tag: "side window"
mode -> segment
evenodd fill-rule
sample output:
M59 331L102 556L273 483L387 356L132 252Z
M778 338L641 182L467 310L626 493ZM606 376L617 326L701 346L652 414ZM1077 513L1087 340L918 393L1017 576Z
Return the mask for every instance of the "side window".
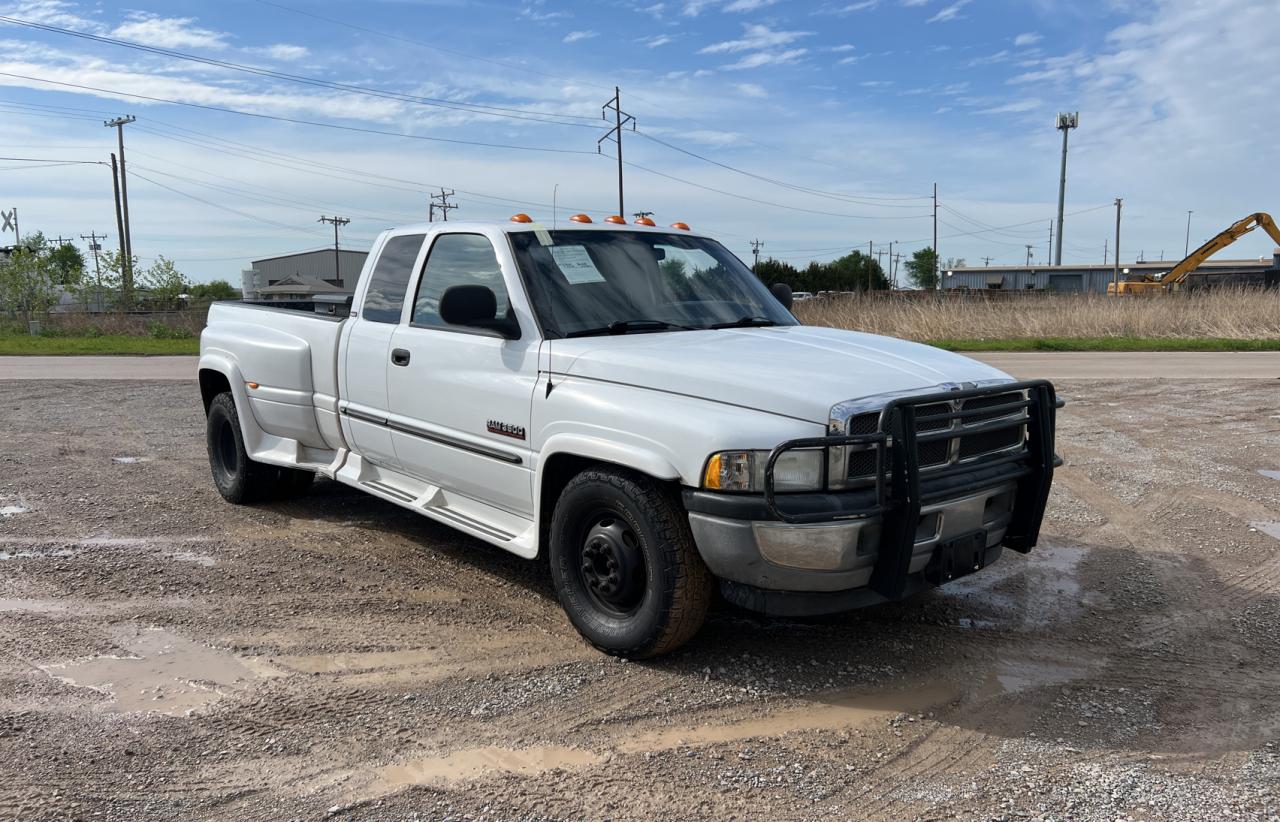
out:
M369 321L394 324L399 323L407 286L413 272L413 266L425 237L422 233L390 238L385 245L373 271L364 300L361 317Z
M481 234L445 234L437 238L431 248L415 301L411 320L414 324L429 326L446 326L439 314L440 299L447 289L456 285L485 285L496 295L497 317L505 317L509 310L509 302L499 263L490 241Z

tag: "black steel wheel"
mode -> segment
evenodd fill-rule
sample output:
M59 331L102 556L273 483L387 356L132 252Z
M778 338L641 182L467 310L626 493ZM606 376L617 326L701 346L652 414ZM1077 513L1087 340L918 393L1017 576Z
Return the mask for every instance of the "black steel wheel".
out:
M688 526L687 516L672 490L642 475L611 465L585 470L568 483L556 504L551 526L549 553L553 580L560 600L575 627L589 642L609 654L637 658L661 655L687 642L702 625L712 596L712 577L699 555Z
M223 392L215 397L209 407L206 426L207 449L215 486L224 499L235 504L245 504L270 498L278 487L280 474L275 467L256 462L249 458L244 443L234 399L230 392Z

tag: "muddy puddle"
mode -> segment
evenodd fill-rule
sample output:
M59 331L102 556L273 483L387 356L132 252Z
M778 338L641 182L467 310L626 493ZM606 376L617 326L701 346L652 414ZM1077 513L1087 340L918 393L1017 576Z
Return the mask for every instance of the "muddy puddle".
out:
M1005 693L1014 694L1038 688L1057 686L1088 677L1103 664L1103 660L1093 661L1067 657L1038 657L1010 655L998 659L992 675L999 686Z
M1250 527L1277 539L1280 539L1280 521L1265 521L1263 522L1253 522L1249 523Z
M525 776L531 776L557 769L569 770L589 766L604 761L602 756L586 750L559 746L547 746L522 749L487 747L461 750L447 755L388 766L379 770L370 791L374 796L383 796L411 786L462 782L497 773L510 773Z
M938 590L938 595L963 601L966 605L1008 614L1017 628L1037 628L1073 618L1081 612L1085 606L1078 568L1089 553L1087 547L1042 543L1025 556L1008 550L997 563L980 572L948 583ZM1009 620L986 616L961 618L958 622L960 627L970 629L1008 627ZM1023 584L1014 588L1008 584L1018 576L1025 578Z
M216 649L161 629L116 633L115 642L127 653L119 655L103 655L42 667L46 673L76 687L88 688L109 694L113 699L106 709L113 712L155 712L173 716L181 716L216 701L227 691L257 676L254 670L229 652Z
M1260 469L1257 471L1262 476L1273 479L1280 480L1280 470Z

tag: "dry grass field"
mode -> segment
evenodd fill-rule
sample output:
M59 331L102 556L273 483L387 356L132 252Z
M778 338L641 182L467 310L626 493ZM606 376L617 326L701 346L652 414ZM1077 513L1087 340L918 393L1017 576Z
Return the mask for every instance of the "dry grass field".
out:
M925 342L1087 339L1098 341L1164 340L1169 342L1202 340L1257 341L1264 345L1280 339L1280 293L1272 291L1221 290L1146 298L1080 294L1000 294L854 295L823 298L797 303L794 310L801 322L896 336Z

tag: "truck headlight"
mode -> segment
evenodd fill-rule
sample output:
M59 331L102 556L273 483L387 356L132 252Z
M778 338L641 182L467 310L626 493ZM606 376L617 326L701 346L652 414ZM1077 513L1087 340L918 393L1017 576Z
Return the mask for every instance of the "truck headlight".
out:
M765 469L771 452L763 450L717 452L708 459L703 478L703 487L708 490L739 492L763 492ZM825 449L798 450L784 451L774 466L774 488L778 491L821 491Z

